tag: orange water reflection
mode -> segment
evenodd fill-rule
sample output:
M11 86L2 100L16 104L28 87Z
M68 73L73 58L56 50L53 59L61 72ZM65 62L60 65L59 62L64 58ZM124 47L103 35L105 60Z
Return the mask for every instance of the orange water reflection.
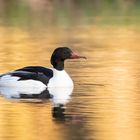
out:
M5 139L43 139L56 140L70 139L70 140L79 138L84 140L88 139L107 140L120 140L124 139L131 140L139 140L140 138L139 134L140 128L140 111L139 107L140 105L139 101L140 97L139 93L140 73L140 66L139 62L140 58L140 48L139 46L140 42L139 27L135 26L121 27L96 26L91 25L87 26L64 27L58 26L46 30L30 31L13 27L9 28L1 27L0 44L1 44L0 51L1 58L0 63L1 68L0 73L28 65L39 65L50 66L49 61L52 50L57 46L70 45L74 49L88 57L88 61L77 61L79 62L70 61L66 63L66 69L71 75L75 82L75 88L72 99L67 106L66 114L71 115L72 119L68 121L58 121L52 117L52 107L50 102L44 103L29 103L13 101L9 101L1 97L0 100L0 138ZM8 32L12 32L10 37Z

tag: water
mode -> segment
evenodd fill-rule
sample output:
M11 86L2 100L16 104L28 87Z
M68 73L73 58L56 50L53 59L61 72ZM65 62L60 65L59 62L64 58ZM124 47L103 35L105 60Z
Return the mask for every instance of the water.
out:
M50 57L52 52L56 47L63 46L68 46L74 50L87 57L87 60L68 60L65 64L65 69L71 76L74 82L74 89L71 96L66 96L65 105L62 107L56 107L56 102L52 99L48 99L48 95L45 99L39 98L34 98L34 96L27 97L23 94L21 100L17 94L20 90L24 93L26 89L5 89L0 88L0 139L3 140L25 140L39 140L37 139L43 140L47 139L52 140L119 140L125 139L128 140L139 140L140 138L139 131L140 133L140 90L139 86L140 80L140 46L139 48L140 40L138 18L134 17L119 17L111 16L109 20L101 16L96 16L94 20L80 12L78 8L75 8L71 5L70 9L72 8L77 15L70 15L67 13L65 14L70 16L68 18L61 17L64 9L60 11L58 19L54 20L56 12L52 17L49 13L51 20L46 22L40 10L39 15L35 15L39 11L36 11L37 7L34 7L30 14L35 12L34 16L19 13L18 17L10 8L9 14L5 15L4 22L0 22L0 73L3 73L29 65L38 65L50 67ZM64 90L56 90L63 94L70 91ZM40 14L42 15L41 20L38 20ZM80 18L78 20L78 14L80 14ZM71 21L67 19L73 17ZM49 94L46 90L45 95ZM34 89L33 93L38 90ZM41 24L44 20L45 24ZM131 22L135 20L135 24ZM12 97L8 95L11 93ZM31 24L29 18L31 18Z
M62 107L58 112L53 111L53 104L51 100L38 100L34 99L30 100L23 99L23 100L4 98L6 97L0 96L0 139L4 140L19 139L38 139L63 140L67 139L74 140L120 140L124 138L128 140L139 140L140 120L139 84L140 80L140 66L139 62L140 58L140 50L139 45L140 41L139 30L137 26L126 27L100 26L87 25L89 26L73 27L55 27L48 30L28 31L23 28L15 27L9 27L1 26L0 53L1 58L0 63L1 68L0 71L2 73L15 69L29 65L41 65L50 67L49 61L51 53L55 47L67 45L81 54L86 56L88 60L77 60L79 61L70 60L65 63L66 70L71 76L74 81L75 87L71 97L65 106L63 111Z

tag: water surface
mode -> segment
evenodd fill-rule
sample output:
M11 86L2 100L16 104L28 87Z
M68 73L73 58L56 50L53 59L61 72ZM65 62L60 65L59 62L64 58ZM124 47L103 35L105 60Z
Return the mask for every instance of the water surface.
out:
M138 24L133 24L127 25L123 24L119 25L113 24L106 25L106 24L101 25L94 22L87 24L84 19L83 22L64 24L52 24L38 28L35 23L29 26L15 26L7 24L0 24L0 73L3 73L29 65L38 65L51 67L50 62L50 57L52 52L56 47L63 46L69 46L74 50L87 57L87 60L68 60L65 64L65 69L71 76L74 81L75 86L71 98L62 110L61 109L57 112L54 111L52 100L44 100L37 99L28 100L10 99L1 95L0 100L0 140L16 140L14 139L24 140L30 139L31 140L43 140L45 139L54 140L120 140L124 139L131 140L139 140L140 138L139 131L140 133L140 90L139 86L140 80L140 46L139 48L140 41L139 28ZM133 17L129 19L133 22ZM95 17L99 19L103 17ZM111 18L116 20L116 17Z

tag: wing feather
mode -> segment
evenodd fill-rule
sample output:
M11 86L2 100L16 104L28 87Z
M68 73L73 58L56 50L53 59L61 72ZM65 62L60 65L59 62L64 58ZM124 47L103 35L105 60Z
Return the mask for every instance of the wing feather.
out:
M37 80L43 82L46 86L49 81L49 79L53 77L53 71L50 69L44 67L38 66L29 66L31 67L26 67L19 69L16 70L10 73L11 76L15 76L20 77L19 81L22 80Z

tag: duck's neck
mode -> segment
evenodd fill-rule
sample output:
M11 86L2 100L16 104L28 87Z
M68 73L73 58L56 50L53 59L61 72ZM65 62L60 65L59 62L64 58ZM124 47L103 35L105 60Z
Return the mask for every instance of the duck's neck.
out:
M64 61L60 61L62 60L58 61L57 61L53 63L53 67L57 70L61 71L64 70Z

